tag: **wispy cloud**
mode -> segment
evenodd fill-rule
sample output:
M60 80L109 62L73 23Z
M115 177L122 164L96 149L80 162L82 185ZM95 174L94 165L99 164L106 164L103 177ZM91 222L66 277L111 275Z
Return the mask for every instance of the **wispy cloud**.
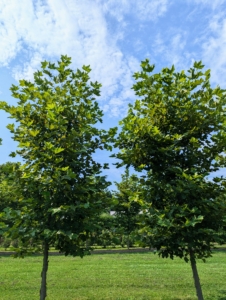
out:
M211 69L212 79L213 83L219 84L225 87L226 67L226 20L225 18L226 8L225 11L222 11L212 17L209 23L208 30L206 34L205 38L202 43L202 55L204 63Z
M103 100L117 92L119 82L128 82L127 77L131 75L132 71L129 65L129 61L124 58L120 50L117 46L117 40L107 34L107 24L104 15L98 5L92 1L82 1L79 5L74 1L50 0L44 3L38 0L34 6L30 0L21 0L20 2L7 0L3 1L0 17L2 24L0 34L1 45L0 52L0 63L3 67L9 65L12 60L16 58L18 54L23 55L22 61L17 60L13 69L13 74L16 79L23 78L27 78L31 79L33 73L40 65L40 61L44 59L57 59L62 54L67 54L73 57L74 67L80 67L84 64L90 64L93 70L92 75L92 79L100 81L103 85Z
M159 60L159 57L163 57L161 63L168 64L166 65L171 66L173 64L175 65L177 69L187 69L191 64L193 57L193 53L188 51L187 48L187 32L182 30L179 31L171 30L171 32L164 36L163 35L159 33L156 37L153 43L152 47L152 51L153 57L155 60Z
M159 17L163 15L167 10L169 3L169 1L167 0L152 0L154 1L146 0L140 0L136 1L138 16L141 18L139 19L144 19L155 20Z
M142 20L155 20L166 12L170 2L169 0L151 0L153 1L147 0L100 0L97 2L102 3L105 13L108 13L115 17L118 21L122 21L123 20L125 15L129 14L136 18L138 18Z
M16 1L12 0L2 0L0 14L1 23L0 36L1 45L0 50L0 66L13 66L13 75L17 80L21 78L27 78L31 79L34 71L39 68L41 59L53 60L58 59L61 54L66 54L73 57L74 67L80 67L84 64L90 64L92 69L92 79L100 81L103 84L102 93L103 106L109 109L109 113L114 116L118 116L123 113L132 94L127 91L131 89L132 82L132 75L138 65L137 59L131 55L129 57L125 57L118 45L118 41L123 33L119 30L113 35L109 34L106 15L109 11L116 16L119 21L126 14L130 13L142 19L155 19L166 11L167 0L163 0L145 1L114 0L102 1L85 0L81 1L67 0L48 0L44 1L38 0L35 1L25 0ZM103 103L111 97L110 103Z
M226 3L226 1L224 0L213 0L215 1L211 0L187 0L187 2L193 4L193 5L196 4L200 4L204 6L208 6L212 8L213 10L217 9L221 8L219 7Z

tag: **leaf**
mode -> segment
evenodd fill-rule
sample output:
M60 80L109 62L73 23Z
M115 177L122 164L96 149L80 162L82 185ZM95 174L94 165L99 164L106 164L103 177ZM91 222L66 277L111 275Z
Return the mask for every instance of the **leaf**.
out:
M41 131L37 130L29 130L29 134L34 137L36 137L39 133Z
M48 238L52 236L52 234L53 234L51 230L47 229L45 229L43 233L44 233L44 236Z
M16 157L17 153L16 155L16 152L12 152L8 155L11 157Z
M62 148L57 148L55 149L54 150L55 155L56 154L60 153L66 149Z
M55 214L61 212L62 208L61 210L61 207L56 208L50 209L48 211L53 213L51 214Z
M69 168L69 166L61 168L62 171L67 171Z
M201 63L203 62L201 61L197 62L194 62L194 68L201 69L205 66Z
M91 69L89 65L88 66L84 66L81 68L87 72L87 73L91 72Z
M64 235L65 237L65 232L61 230L58 230L56 234L59 235Z
M43 61L42 63L41 61L41 66L44 70L48 65L48 62L47 61Z
M52 109L56 107L55 103L49 103L51 104L47 104L47 109L49 109L47 110Z
M14 132L14 130L15 124L8 124L6 127L12 132Z

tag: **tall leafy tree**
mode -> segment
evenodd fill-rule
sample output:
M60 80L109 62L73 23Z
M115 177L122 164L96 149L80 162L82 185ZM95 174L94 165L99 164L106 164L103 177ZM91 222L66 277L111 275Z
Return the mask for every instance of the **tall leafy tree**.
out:
M116 222L116 226L120 232L126 236L127 246L128 250L130 247L130 234L138 227L137 222L138 224L138 216L141 209L139 202L132 201L134 198L134 194L138 194L141 188L138 177L134 174L130 176L127 168L124 174L121 175L122 179L120 183L115 182L117 190L113 192L113 198L116 205L112 208L115 214Z
M7 162L1 165L0 166L0 221L2 225L2 228L6 229L8 225L9 226L12 226L13 223L9 221L8 223L4 217L4 211L7 207L15 210L19 208L18 197L19 199L20 189L17 180L18 172L20 165L20 163Z
M18 197L18 189L16 177L17 177L17 172L20 166L20 163L7 162L1 165L0 166L0 211L3 211L6 207L10 207L16 209L18 206L18 201L17 203Z
M117 238L115 234L115 217L109 212L103 212L99 217L96 224L97 224L95 234L94 232L93 238L94 243L105 248L109 245L115 244L117 240Z
M132 166L138 171L142 170L145 176L142 180L145 187L143 202L142 226L141 233L147 235L153 246L157 248L160 256L173 258L178 255L191 263L198 300L203 299L202 292L196 265L196 259L205 259L211 255L214 242L223 242L223 237L219 234L225 226L226 207L225 194L226 178L214 176L215 172L226 166L226 91L218 87L212 88L210 84L210 70L203 71L203 66L201 62L197 62L186 72L176 72L174 68L164 68L160 73L152 74L154 67L147 59L141 63L142 71L134 74L136 82L133 87L135 93L139 98L134 105L130 105L128 115L121 121L122 129L114 145L121 150L116 156L122 161L118 165Z
M14 225L9 233L12 238L20 237L25 245L29 245L30 238L42 242L43 250L43 256L42 279L40 293L40 299L46 299L46 278L48 266L48 254L50 245L54 245L60 252L74 256L78 255L82 256L88 252L84 244L92 225L91 220L102 211L105 204L105 195L104 191L109 184L101 174L102 168L107 168L94 160L93 155L97 149L108 149L107 140L109 135L103 130L98 129L95 124L102 121L102 112L99 108L95 98L100 95L100 83L90 81L89 73L91 70L89 66L83 66L81 70L74 71L70 68L71 60L68 56L61 56L61 60L56 64L45 61L41 63L41 70L34 73L34 81L20 80L19 85L11 87L12 96L18 100L17 106L11 106L4 102L1 103L2 109L6 111L15 122L7 126L13 135L13 139L18 142L18 150L10 156L19 154L25 162L21 168L22 175L18 179L23 189L22 196L19 200L21 204L21 211L16 213L8 211L6 215L14 219ZM22 248L19 254L23 255L27 248Z

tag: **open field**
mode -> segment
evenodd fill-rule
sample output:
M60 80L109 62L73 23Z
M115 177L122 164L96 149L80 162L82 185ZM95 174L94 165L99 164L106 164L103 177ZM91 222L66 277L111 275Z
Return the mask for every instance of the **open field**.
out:
M51 256L48 274L48 300L121 300L183 300L196 300L195 292L190 265L179 259L172 260L168 259L162 259L150 252L145 253L116 254L97 254L82 258L84 259L60 256ZM4 255L0 259L0 300L38 300L40 281L40 276L42 260L41 256L30 257L23 259L14 259ZM226 252L218 251L205 263L199 262L198 267L205 300L226 300Z

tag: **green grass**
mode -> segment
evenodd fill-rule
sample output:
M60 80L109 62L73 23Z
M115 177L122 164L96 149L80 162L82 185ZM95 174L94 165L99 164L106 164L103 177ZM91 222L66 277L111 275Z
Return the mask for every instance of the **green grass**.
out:
M160 258L152 253L132 253L130 254L107 254L86 256L82 259L62 256L51 256L50 261L48 275L48 300L111 300L161 300L196 300L196 296L192 276L190 265L179 259L172 260ZM15 259L3 255L0 259L0 300L34 300L39 299L40 276L42 260L42 256L30 257L23 259ZM205 300L226 300L226 252L217 251L206 263L197 263Z

